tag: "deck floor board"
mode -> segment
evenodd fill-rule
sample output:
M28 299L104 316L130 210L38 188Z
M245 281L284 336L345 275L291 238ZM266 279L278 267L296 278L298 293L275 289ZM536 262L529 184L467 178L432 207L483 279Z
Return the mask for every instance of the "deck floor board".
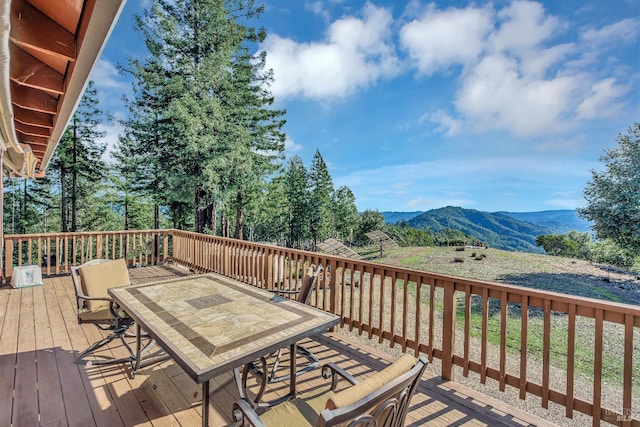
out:
M92 325L78 325L76 316L75 295L70 277L66 275L45 278L43 287L13 289L7 286L0 287L0 425L15 426L27 425L68 426L201 426L201 409L202 389L171 360L145 367L132 378L128 364L105 366L89 366L74 363L79 352L108 333L99 330ZM444 381L428 369L411 405L406 424L411 426L434 425L497 426L552 425L536 417L455 383ZM361 380L391 363L393 356L355 342L343 334L329 333L301 342L320 358L322 364L334 362ZM231 405L238 397L232 372L213 378L211 386L210 426L226 425L231 422ZM131 280L136 283L147 283L189 273L166 267L130 269ZM326 386L317 369L298 377L298 391L303 392ZM115 340L98 354L104 357L120 357L127 354L127 350ZM270 385L265 399L270 400L288 392L288 383L284 381ZM282 367L286 374L288 352L285 351Z

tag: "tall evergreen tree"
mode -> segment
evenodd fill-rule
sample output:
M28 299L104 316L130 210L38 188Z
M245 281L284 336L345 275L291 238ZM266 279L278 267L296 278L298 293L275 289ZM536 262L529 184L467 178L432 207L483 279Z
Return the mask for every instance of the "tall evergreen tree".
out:
M317 243L329 238L333 228L333 204L332 200L333 194L333 183L326 164L319 150L316 150L309 173L310 193L311 193L310 206L310 230L314 247Z
M336 237L346 241L352 244L354 239L354 235L357 231L359 221L359 217L355 201L355 197L352 191L347 186L343 186L337 189L334 196L334 206L333 215L335 223L335 227Z
M121 66L122 71L134 77L132 97L124 97L128 112L128 116L122 123L125 129L126 137L120 139L115 156L119 161L118 172L130 175L125 180L129 186L128 190L133 195L148 197L153 205L153 221L152 228L156 229L160 227L160 208L168 203L169 173L172 169L173 161L172 149L177 143L173 125L167 118L167 110L173 94L171 87L167 82L165 71L159 62L158 51L151 46L148 58L130 58L127 67ZM139 27L145 27L139 16L135 24Z
M62 232L79 231L78 216L79 209L92 206L90 203L79 203L84 199L89 199L94 195L99 184L106 174L106 166L101 157L106 149L106 145L98 140L106 134L97 129L102 121L103 113L98 106L98 95L93 83L89 81L83 97L70 123L61 139L51 163L51 174L56 178L60 188L61 198L61 224L60 228Z
M272 153L282 152L283 138L279 130L282 125L281 113L268 108L272 100L264 90L264 82L270 78L269 73L260 73L263 63L248 55L247 45L262 40L263 34L244 24L262 12L262 7L256 7L253 1L235 0L156 0L143 18L137 20L145 25L138 25L149 49L162 65L165 84L171 91L170 101L163 113L163 119L168 120L173 130L171 174L173 178L168 189L174 199L184 194L185 190L192 194L195 227L197 231L216 230L217 209L220 203L235 204L237 235L242 228L243 211L257 178L262 178L271 169L264 164L271 162Z
M304 241L309 237L310 213L309 205L310 197L308 189L308 173L300 157L295 156L288 161L285 175L284 186L288 209L288 231L287 246L299 248L302 247Z

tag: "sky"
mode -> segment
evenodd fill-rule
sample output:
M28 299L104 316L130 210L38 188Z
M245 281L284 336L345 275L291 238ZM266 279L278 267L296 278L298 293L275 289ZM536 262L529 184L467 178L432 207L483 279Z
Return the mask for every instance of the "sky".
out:
M616 138L640 118L640 5L634 0L501 1L434 1L264 0L265 12L253 23L267 31L267 37L259 48L267 53L267 68L273 69L275 80L270 89L276 100L275 108L286 110L286 157L300 156L308 168L317 149L326 161L336 189L346 184L354 193L358 210L401 211L424 211L452 205L485 211L527 212L585 207L583 192L594 170L603 170L601 155L617 146ZM127 58L147 55L141 36L134 31L132 17L150 5L150 0L129 0L92 74L103 107L118 118L125 114L120 97L131 90L131 83L117 72L117 64L124 64ZM111 148L123 130L113 123L104 123L105 139Z

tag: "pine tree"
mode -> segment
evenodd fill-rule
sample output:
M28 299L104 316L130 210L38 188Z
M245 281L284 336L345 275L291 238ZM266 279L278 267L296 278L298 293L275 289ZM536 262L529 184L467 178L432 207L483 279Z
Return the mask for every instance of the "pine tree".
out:
M316 150L309 173L309 179L311 196L310 205L310 230L314 248L317 243L329 238L333 228L333 183L326 164L319 151L320 150Z
M98 105L98 95L93 83L89 81L88 85L77 109L59 144L51 163L51 172L59 184L61 195L61 232L79 231L78 216L79 210L92 206L90 201L106 172L106 166L101 157L106 148L105 144L98 140L106 134L98 130L103 114Z
M337 189L334 196L334 208L333 213L335 224L336 237L353 244L354 235L357 231L359 221L359 217L355 201L355 197L352 191L347 186L343 186Z
M288 161L285 174L284 187L287 200L288 214L288 231L287 246L298 248L302 247L304 241L309 237L310 211L309 207L310 197L308 189L308 173L300 157L295 156Z
M261 41L265 34L243 25L262 11L262 7L256 7L253 1L229 0L158 0L139 22L138 26L152 55L162 67L165 89L171 93L168 105L161 107L163 119L171 125L173 138L169 185L167 189L172 199L179 201L186 191L192 195L195 231L216 230L217 211L221 205L235 210L236 235L241 233L245 207L250 199L251 192L259 189L258 181L271 171L272 158L282 155L284 137L279 130L283 124L282 113L268 108L272 100L264 88L271 74L261 72L264 62L248 54L247 45Z

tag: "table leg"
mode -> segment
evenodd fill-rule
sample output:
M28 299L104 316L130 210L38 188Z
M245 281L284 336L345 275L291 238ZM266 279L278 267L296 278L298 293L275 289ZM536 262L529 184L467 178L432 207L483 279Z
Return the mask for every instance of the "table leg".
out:
M209 383L209 379L202 384L203 403L202 410L202 427L209 427L209 409L210 397L209 392L210 392L209 388L210 384Z
M290 394L292 399L296 398L296 374L297 370L296 361L297 356L296 349L297 345L294 341L294 343L290 345Z
M141 329L140 325L136 322L136 356L135 365L133 371L134 375L140 367L141 353Z

